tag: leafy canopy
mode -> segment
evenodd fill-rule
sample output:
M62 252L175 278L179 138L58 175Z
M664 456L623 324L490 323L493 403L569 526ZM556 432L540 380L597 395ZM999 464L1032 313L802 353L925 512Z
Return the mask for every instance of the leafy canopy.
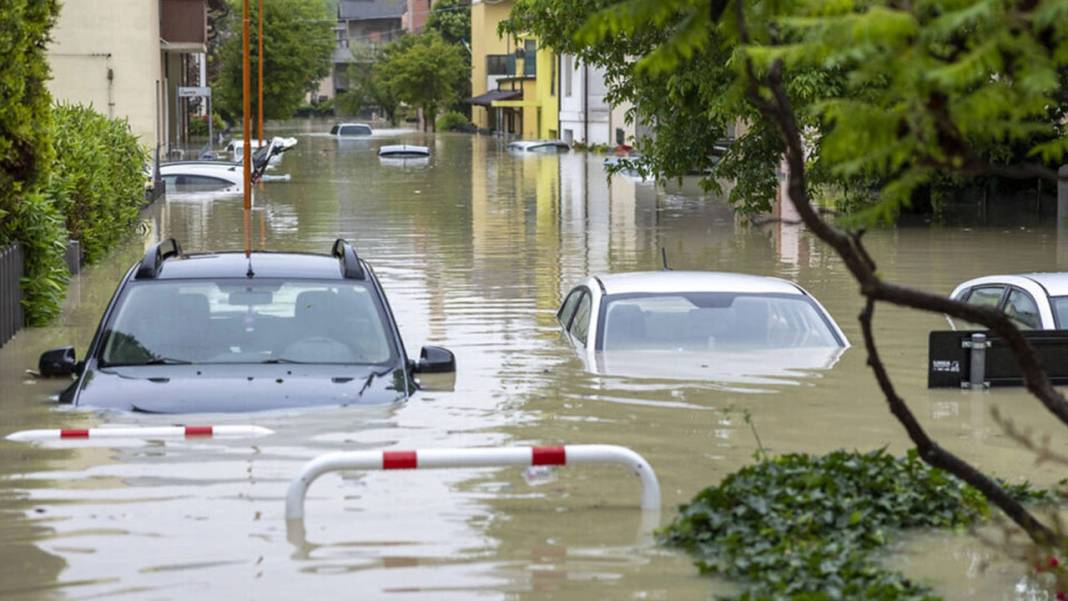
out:
M690 170L708 171L711 188L716 177L737 181L730 197L743 209L762 210L774 193L774 171L784 148L744 98L749 63L758 77L781 60L784 81L809 143L809 183L816 198L825 187L878 190L867 217L891 217L922 187L943 184L947 173L1009 177L1050 176L1050 167L1064 160L1068 147L1064 123L1068 94L1068 3L1058 0L1012 3L1001 0L924 0L908 3L879 0L746 0L742 5L748 42L741 41L736 1L706 0L518 0L507 28L534 32L547 43L607 69L612 100L634 102L634 117L655 130L657 138L640 144L658 175L675 176ZM736 125L743 125L726 157L717 165L708 160L710 144Z
M470 4L468 0L440 0L434 2L426 23L426 30L438 33L447 43L460 45L466 41L469 41L471 28L470 11Z
M264 0L264 119L289 118L300 105L305 94L317 89L319 81L330 73L332 53L336 44L333 28L336 23L336 16L327 0ZM242 113L242 8L239 0L230 0L230 10L220 22L224 38L219 53L221 64L215 92L220 111L239 121ZM250 31L251 117L254 121L257 114L257 2L250 2Z
M380 75L382 82L399 101L422 108L429 124L434 124L439 110L457 100L469 77L469 69L462 47L445 42L441 36L432 31L413 36L405 36L391 43L391 48L380 60L375 69Z

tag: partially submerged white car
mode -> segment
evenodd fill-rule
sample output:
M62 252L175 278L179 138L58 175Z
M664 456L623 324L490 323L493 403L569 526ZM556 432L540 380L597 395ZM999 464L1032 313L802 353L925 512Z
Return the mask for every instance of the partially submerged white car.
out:
M243 168L241 162L201 160L203 161L181 161L162 163L159 169L167 194L235 194L243 192ZM275 138L266 146L262 147L253 153L252 164L252 180L258 182L271 159L295 146L295 140L283 138Z
M358 137L373 136L373 131L369 124L362 123L336 123L330 130L329 135L339 137Z
M1000 309L1022 329L1041 330L1068 329L1068 273L1049 272L1011 275L995 275L976 278L958 285L950 295L952 299L976 305Z
M830 368L850 342L825 308L811 295L795 283L777 278L745 274L664 270L656 272L635 272L588 277L569 292L556 315L568 339L579 350L591 371L672 377L686 355L697 358L695 364L706 370L729 372L704 375L739 376L778 373L789 369ZM702 369L681 369L694 378ZM659 362L663 369L648 369Z
M243 162L243 139L239 138L234 138L225 146L224 151L229 154L232 162L239 163ZM297 144L297 139L290 137L288 138L275 138L271 141L278 141L288 150ZM251 149L255 152L267 144L267 142L256 139L251 139ZM281 153L273 155L268 162L268 166L276 166L280 164L283 156Z
M571 149L567 143L559 140L518 140L510 142L506 148L511 152L523 154L529 152L538 153L550 153L567 152Z

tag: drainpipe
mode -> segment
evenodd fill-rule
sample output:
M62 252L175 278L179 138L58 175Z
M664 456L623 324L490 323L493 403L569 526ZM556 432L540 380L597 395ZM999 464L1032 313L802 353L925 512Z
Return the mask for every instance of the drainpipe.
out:
M588 148L590 146L589 131L589 71L587 62L583 62L583 108L584 130L584 142Z

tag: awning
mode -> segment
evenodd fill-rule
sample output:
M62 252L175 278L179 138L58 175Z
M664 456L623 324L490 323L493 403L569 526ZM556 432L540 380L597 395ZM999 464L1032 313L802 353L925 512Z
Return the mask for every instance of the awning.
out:
M469 104L489 107L494 101L503 100L521 99L523 95L522 90L501 90L491 90L481 95L466 99L465 102Z

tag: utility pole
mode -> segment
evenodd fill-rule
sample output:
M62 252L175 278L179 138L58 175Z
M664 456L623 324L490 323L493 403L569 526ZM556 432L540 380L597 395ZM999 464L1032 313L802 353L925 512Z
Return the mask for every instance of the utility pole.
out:
M258 45L258 129L257 136L261 145L265 145L264 130L263 83L264 57L263 25L264 23L264 4L263 0L258 0L258 35L257 37Z
M250 257L251 251L251 196L252 192L251 179L251 169L252 157L250 136L251 132L250 115L250 29L249 0L243 0L242 43L242 71L243 143L243 205L244 245L246 257Z

